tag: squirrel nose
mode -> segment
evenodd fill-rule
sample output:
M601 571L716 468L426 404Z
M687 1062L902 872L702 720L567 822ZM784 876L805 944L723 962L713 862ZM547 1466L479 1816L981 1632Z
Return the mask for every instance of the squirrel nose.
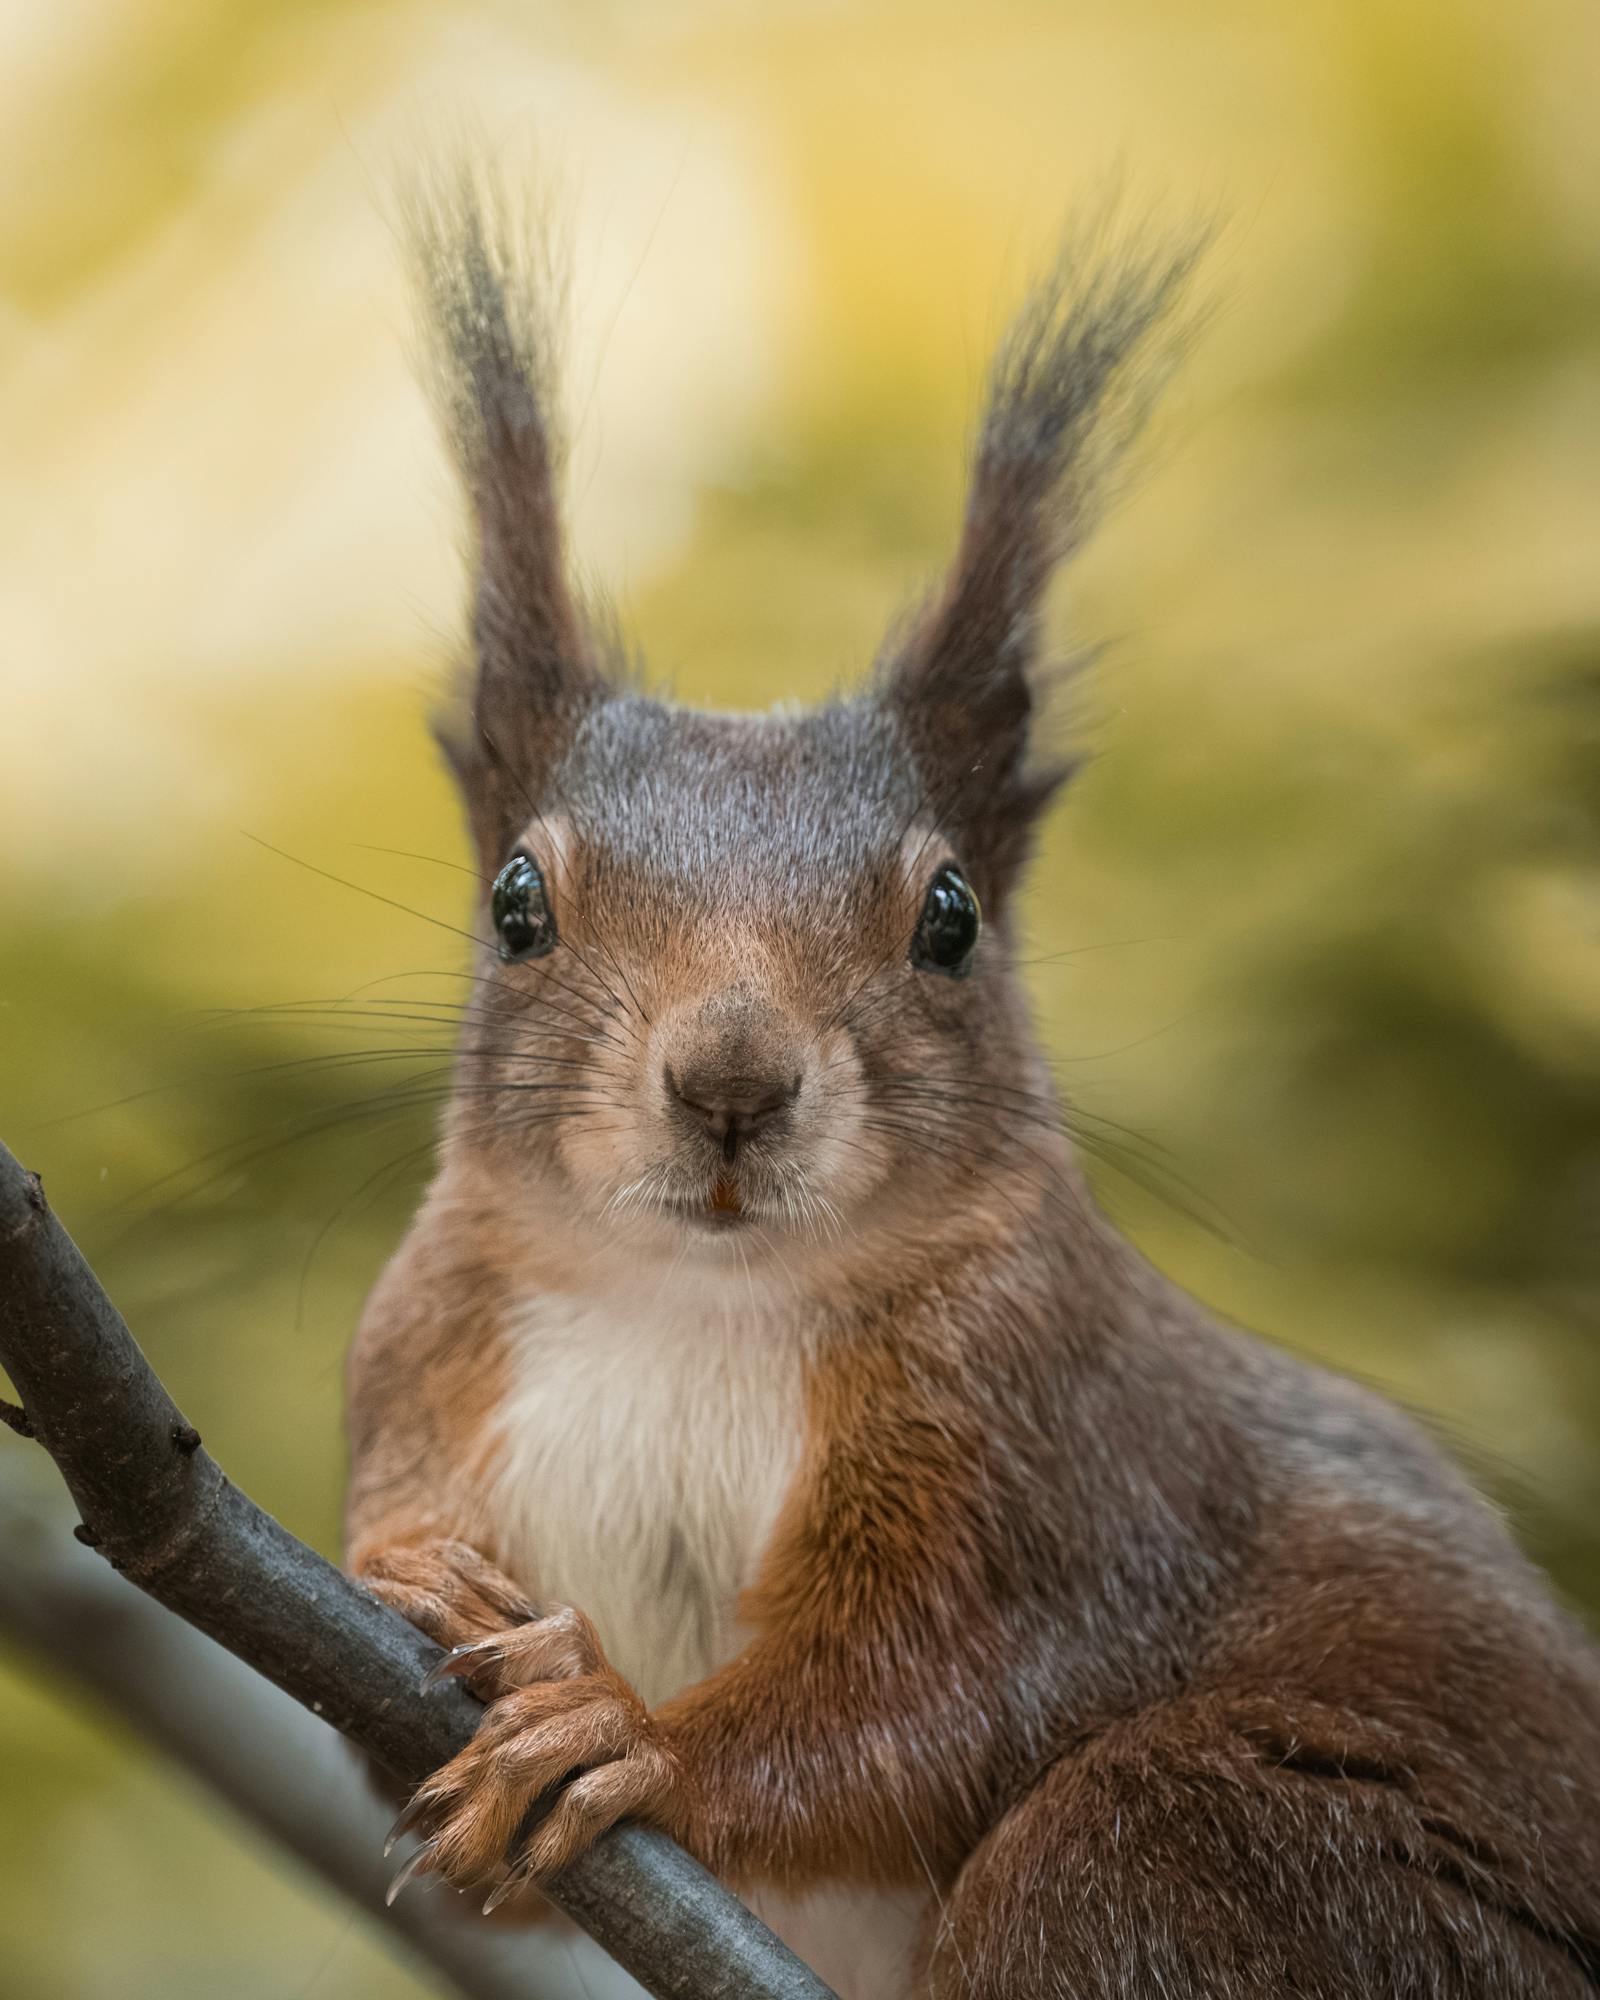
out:
M799 1074L786 1081L687 1071L680 1075L668 1064L665 1073L669 1090L686 1112L701 1123L722 1146L724 1157L732 1161L741 1142L753 1136L796 1101L802 1083Z

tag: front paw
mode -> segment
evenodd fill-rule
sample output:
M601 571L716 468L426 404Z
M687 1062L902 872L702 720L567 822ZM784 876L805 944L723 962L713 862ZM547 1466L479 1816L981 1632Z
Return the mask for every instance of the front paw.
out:
M536 1617L535 1609L521 1589L470 1545L456 1540L437 1538L418 1543L394 1545L380 1549L360 1562L357 1577L362 1586L440 1645L452 1650Z
M429 1680L454 1671L504 1684L505 1677L560 1676L514 1686L492 1702L472 1742L418 1790L396 1828L417 1832L421 1842L390 1885L389 1901L418 1873L436 1871L459 1888L487 1887L486 1913L514 1895L546 1882L620 1819L633 1818L671 1826L679 1816L683 1789L680 1769L636 1694L605 1662L590 1622L564 1608L541 1620L459 1650Z
M524 1621L456 1644L427 1674L422 1684L426 1691L448 1678L461 1678L486 1703L515 1689L543 1682L573 1679L609 1671L591 1621L569 1606L558 1606L542 1616L530 1612Z

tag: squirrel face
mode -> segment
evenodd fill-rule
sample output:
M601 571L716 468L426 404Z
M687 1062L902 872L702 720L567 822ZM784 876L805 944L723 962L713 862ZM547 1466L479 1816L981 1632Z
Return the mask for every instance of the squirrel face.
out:
M559 758L530 791L488 904L495 938L480 967L451 1127L452 1143L510 1154L587 1216L702 1249L736 1238L745 1257L798 1239L816 1251L877 1221L924 1227L951 1190L951 1152L979 1126L979 1156L1013 1127L1019 1161L1029 1158L1029 1116L995 1113L1028 1065L1026 1030L1002 924L985 924L972 876L994 877L986 855L965 859L931 809L926 780L889 697L870 697L797 715L715 717L620 694L596 699L575 719Z
M1037 821L1065 772L1033 752L1042 597L1054 568L1083 538L1110 471L1148 406L1149 374L1136 366L1191 273L1199 242L1096 267L1080 288L1071 251L1016 324L993 372L959 546L944 585L891 640L865 695L797 716L715 718L631 694L567 577L557 486L560 452L550 416L553 347L530 274L466 185L423 210L416 232L438 389L475 533L471 667L458 715L444 736L493 892L446 1144L491 1155L497 1185L517 1184L517 1168L566 1197L565 1217L654 1230L668 1243L833 1238L873 1257L886 1228L915 1243L994 1225L980 1194L1018 1213L1034 1204L1058 1125L1011 965L1006 915Z

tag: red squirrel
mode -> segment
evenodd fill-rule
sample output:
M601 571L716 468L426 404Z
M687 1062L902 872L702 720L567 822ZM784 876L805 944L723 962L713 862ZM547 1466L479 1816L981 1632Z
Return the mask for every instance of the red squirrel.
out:
M447 744L481 864L476 957L435 1181L364 1313L349 1364L349 1567L434 1639L488 1706L475 1741L420 1789L403 1818L420 1842L404 1868L519 1903L619 1818L657 1823L748 1899L846 1999L1572 1997L1600 1990L1600 1677L1596 1654L1492 1512L1410 1421L1373 1394L1214 1322L1118 1237L1091 1201L1033 1032L1013 951L1016 896L1037 826L1066 772L1038 743L1045 586L1082 537L1143 408L1193 251L1067 259L1022 313L994 364L958 547L944 584L894 633L862 691L803 712L704 714L641 693L568 575L547 321L506 234L468 196L436 203L419 230L439 390L472 521L471 671Z

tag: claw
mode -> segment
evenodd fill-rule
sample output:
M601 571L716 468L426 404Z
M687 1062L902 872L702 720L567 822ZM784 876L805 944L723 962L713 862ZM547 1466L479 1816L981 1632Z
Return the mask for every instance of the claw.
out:
M417 1824L425 1809L422 1794L418 1793L412 1798L392 1825L383 1848L383 1857L387 1859L400 1839Z
M401 1892L413 1878L430 1864L438 1843L431 1839L421 1844L407 1859L388 1886L385 1895L385 1906L392 1906Z
M485 1639L460 1645L447 1652L426 1674L420 1684L419 1692L427 1693L447 1678L469 1672L476 1656L491 1653L497 1649L497 1640Z
M523 1871L512 1868L490 1892L482 1906L482 1915L489 1916L503 1903L526 1884L527 1878Z

